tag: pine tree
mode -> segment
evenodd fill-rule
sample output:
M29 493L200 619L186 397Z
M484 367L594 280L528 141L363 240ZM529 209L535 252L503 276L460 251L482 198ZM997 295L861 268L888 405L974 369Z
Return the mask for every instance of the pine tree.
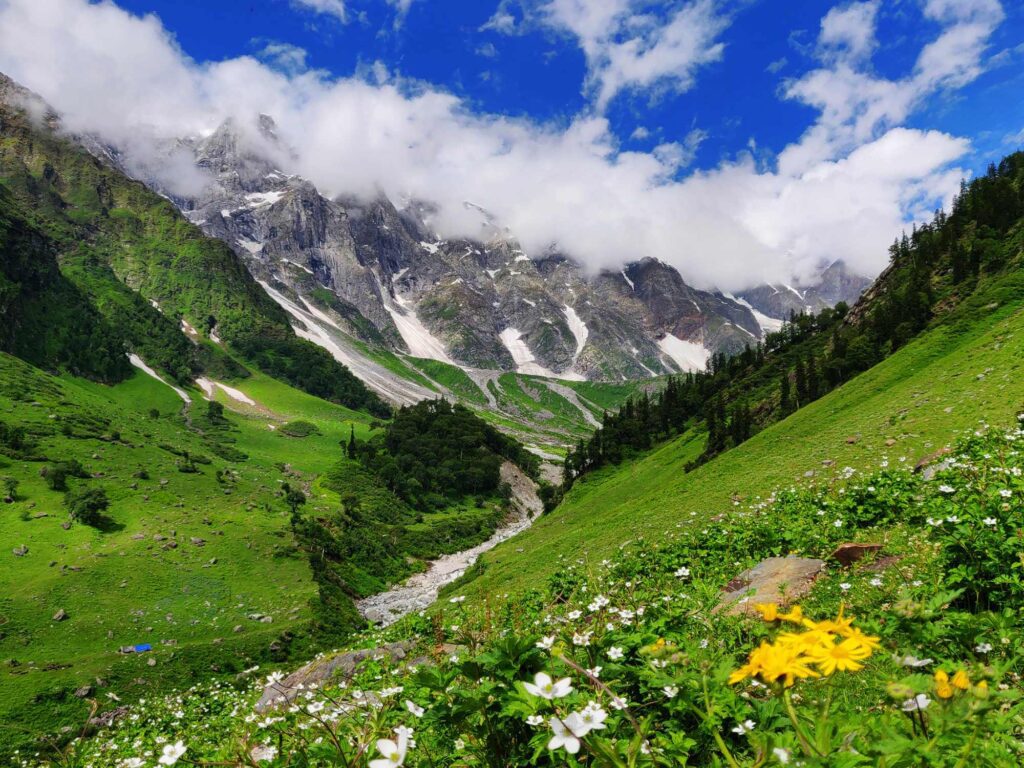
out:
M797 407L801 407L807 403L808 399L808 385L806 371L804 363L802 359L798 359L796 365L796 371L795 375L796 383Z
M347 457L351 459L356 459L357 447L354 431L354 425L350 425L350 437L347 446Z
M808 402L818 399L820 392L820 386L816 363L814 355L810 354L807 361L806 368Z
M789 413L792 408L790 379L788 370L782 374L780 385L780 409L783 414Z

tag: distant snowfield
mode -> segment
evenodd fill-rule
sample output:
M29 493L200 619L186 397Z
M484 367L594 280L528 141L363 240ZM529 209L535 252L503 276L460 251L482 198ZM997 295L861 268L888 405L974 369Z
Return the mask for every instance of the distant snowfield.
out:
M256 402L243 392L237 389L216 381L211 380L204 377L196 378L196 383L202 390L208 399L213 399L216 388L219 388L232 399L250 406L256 406Z
M702 345L694 342L682 340L671 334L667 334L658 343L659 348L683 371L701 371L705 370L711 352Z
M385 308L391 316L412 357L425 358L456 365L455 361L448 356L444 344L432 334L419 319L412 303L395 292L394 299L397 306L391 302L387 291L381 288L381 296Z
M527 345L522 339L522 332L515 328L509 327L502 331L498 336L511 355L517 367L517 372L522 374L551 377L557 376L554 372L540 365Z
M132 353L127 356L131 364L156 380L175 391L178 395L186 404L191 403L191 399L186 391L169 383L165 380L153 369L146 364L137 354Z
M297 336L312 342L325 349L339 362L346 366L372 390L389 401L404 405L411 405L423 400L436 398L439 394L416 383L398 376L381 365L350 349L343 341L344 333L330 317L303 299L304 307L298 305L261 279L260 284L271 298L275 300L294 320L292 326Z
M576 340L576 348L573 360L574 366L585 346L589 335L589 329L573 308L567 304L564 306L563 311L567 319L568 325Z
M768 316L757 310L745 300L730 294L723 294L728 298L749 309L755 318L762 330L763 334L778 332L782 327L784 321Z

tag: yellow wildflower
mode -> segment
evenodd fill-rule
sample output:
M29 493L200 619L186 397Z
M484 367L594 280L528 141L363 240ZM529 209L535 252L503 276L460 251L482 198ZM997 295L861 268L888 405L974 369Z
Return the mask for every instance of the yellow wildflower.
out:
M802 633L783 633L779 635L777 641L779 645L791 647L801 652L806 653L817 647L830 645L834 637L829 633L821 630L813 629Z
M953 687L949 684L949 679L947 673L939 669L934 676L935 679L936 693L940 698L947 699L952 697L954 693Z
M961 669L955 673L951 681L953 686L961 690L968 690L971 685L969 678L966 672Z
M783 677L786 688L792 686L798 678L817 677L818 675L809 665L811 660L795 648L776 645L771 647L771 652L765 660L760 675L767 682L774 682Z
M774 603L760 603L754 605L755 610L757 610L765 621L770 622L775 621L778 617L778 606Z
M876 636L866 635L860 628L852 627L845 633L841 633L846 638L872 651L880 647L880 638Z
M783 614L779 614L778 618L783 621L798 624L802 624L804 617L801 606L797 605L791 607L789 612Z
M869 657L871 653L870 649L854 641L848 639L826 646L820 646L808 652L809 656L822 672L827 676L837 671L857 671L863 668L863 664L859 662Z
M816 629L846 636L851 630L854 617L844 618L844 608L841 604L837 619L826 619L818 622L814 622L810 620L805 620L804 625L811 629Z

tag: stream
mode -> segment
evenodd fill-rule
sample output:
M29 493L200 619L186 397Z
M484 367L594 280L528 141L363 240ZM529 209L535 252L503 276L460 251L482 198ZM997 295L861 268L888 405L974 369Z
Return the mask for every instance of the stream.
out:
M437 598L440 589L458 578L472 566L480 555L529 527L544 508L538 496L536 485L516 465L506 461L501 468L501 479L512 487L513 515L495 531L490 538L472 548L444 556L432 562L426 571L414 575L401 584L387 591L358 601L357 606L361 614L368 620L381 626L388 626L406 615L429 607Z

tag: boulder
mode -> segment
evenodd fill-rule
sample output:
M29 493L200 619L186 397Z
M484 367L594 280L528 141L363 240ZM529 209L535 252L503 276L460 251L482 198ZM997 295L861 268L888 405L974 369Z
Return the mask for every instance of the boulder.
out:
M18 557L22 557L28 554L29 550L28 546L23 544L14 548L12 551L14 555Z
M831 555L831 559L838 561L844 567L849 567L854 563L859 561L869 554L875 553L881 550L882 545L874 543L860 543L848 542L839 545Z
M93 691L94 690L92 686L87 684L75 690L74 695L76 697L82 699L86 698L92 695Z
M59 622L66 620L69 616L63 608L57 611L52 617L52 621Z
M354 651L317 659L302 667L282 680L267 685L255 707L257 712L262 712L290 702L302 692L314 684L318 685L334 677L340 677L347 680L353 676L361 664L367 660L387 658L393 661L398 661L406 658L406 652L412 648L412 642L403 641L377 648Z
M785 605L802 597L809 592L815 580L826 569L823 560L790 556L769 558L740 574L726 585L716 610L724 610L732 616L754 611L753 606L759 603L774 603L778 605Z
M914 472L923 474L925 480L930 481L937 472L948 468L950 464L948 460L941 460L943 456L948 455L951 451L950 447L945 447L940 450L926 456L917 461L914 468Z

